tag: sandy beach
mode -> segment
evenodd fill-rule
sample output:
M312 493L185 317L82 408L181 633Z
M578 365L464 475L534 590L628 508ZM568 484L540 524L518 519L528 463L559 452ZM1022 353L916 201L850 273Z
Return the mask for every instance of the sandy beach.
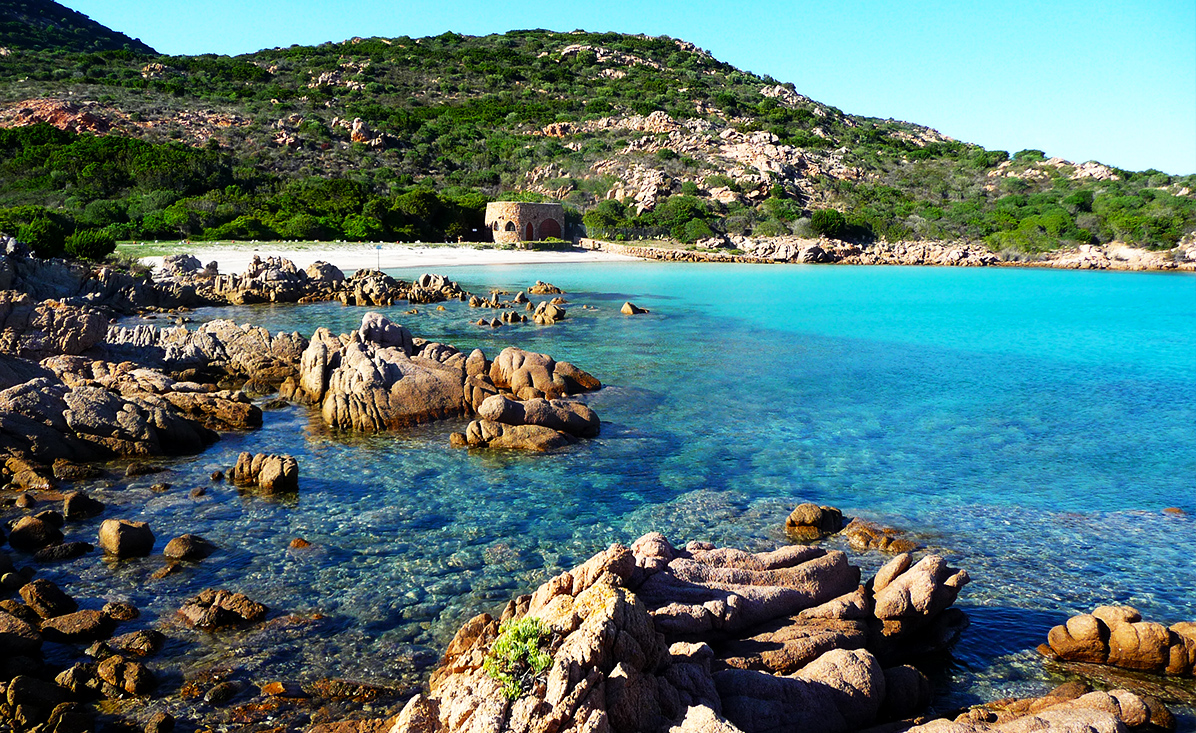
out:
M216 261L220 273L241 273L255 257L279 256L291 260L298 268L304 268L316 261L324 261L335 265L347 273L364 268L398 269L490 265L512 265L554 263L579 263L605 261L630 261L638 258L598 251L579 250L559 251L544 251L480 248L468 246L424 246L389 243L318 244L289 246L285 243L259 243L220 246L200 246L190 250L182 244L177 252L194 254L205 264ZM155 268L161 265L163 256L140 257L141 262Z

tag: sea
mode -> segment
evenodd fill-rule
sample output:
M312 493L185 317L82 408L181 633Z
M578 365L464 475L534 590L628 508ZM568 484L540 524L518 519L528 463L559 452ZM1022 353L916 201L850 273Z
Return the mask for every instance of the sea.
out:
M143 609L141 624L165 629L170 642L150 665L177 681L204 669L233 669L248 679L308 681L324 677L419 685L459 626L477 613L499 611L507 601L608 546L659 530L678 546L695 539L762 552L785 543L784 519L799 502L815 502L897 529L972 577L956 603L972 621L951 654L927 663L938 712L1003 697L1039 695L1066 680L1035 651L1051 627L1100 604L1128 604L1163 624L1196 619L1196 276L1189 274L1068 271L1043 269L607 263L440 268L472 293L518 292L543 279L566 291L568 319L554 326L477 327L476 319L495 315L460 303L375 308L420 337L495 356L508 345L546 353L591 371L605 386L583 398L602 418L601 435L550 455L450 448L449 433L465 428L461 419L376 436L331 432L307 406L267 408L262 430L225 436L201 455L165 461L165 474L104 479L87 487L116 516L149 522L160 544L188 531L219 545L218 554L160 579L163 557L107 562L94 554L38 572L64 583L84 608L127 599ZM356 328L367 309L329 303L202 309L190 314L196 324L219 317L309 336L321 325L339 334ZM272 622L246 631L209 634L184 629L172 616L184 599L209 586L244 592L272 608ZM241 451L292 454L301 466L298 496L268 497L211 480L210 473L231 467ZM890 558L831 537L824 545L846 551L867 576ZM69 526L68 539L94 537L99 519ZM651 312L633 317L619 313L626 300ZM1191 708L1180 708L1181 724L1196 726ZM422 272L393 270L393 276L411 280Z

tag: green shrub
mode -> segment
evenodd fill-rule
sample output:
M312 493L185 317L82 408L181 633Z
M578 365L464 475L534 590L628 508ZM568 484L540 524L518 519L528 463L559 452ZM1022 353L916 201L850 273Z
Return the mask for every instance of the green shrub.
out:
M33 219L19 228L16 237L19 241L27 243L38 257L47 258L57 257L62 255L65 242L65 234L57 224L47 217Z
M811 227L816 234L830 238L841 238L847 230L847 222L842 213L833 209L822 209L814 212L811 218Z
M65 247L66 252L71 258L95 261L99 261L116 250L116 239L110 234L100 230L83 230L75 233L66 238Z
M541 648L549 633L538 618L526 617L519 620L508 620L500 626L499 634L483 664L485 671L501 684L505 696L511 700L517 699L529 688L533 679L547 670L552 661L551 656Z

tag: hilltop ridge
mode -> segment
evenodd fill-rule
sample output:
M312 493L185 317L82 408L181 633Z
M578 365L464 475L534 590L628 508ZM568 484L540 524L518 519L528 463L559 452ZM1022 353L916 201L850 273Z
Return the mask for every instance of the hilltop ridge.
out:
M0 47L10 50L61 50L79 52L127 49L137 53L154 54L154 49L139 40L108 28L85 15L50 0L0 0Z
M572 232L612 238L670 237L684 241L819 234L856 241L965 240L1002 250L1033 253L1061 246L1119 241L1166 250L1196 229L1196 177L1120 170L1094 162L1072 163L1032 149L1009 154L958 141L922 125L849 114L801 95L793 84L735 69L685 40L621 34L530 30L476 37L447 33L431 38L354 38L338 43L268 49L239 56L163 56L124 49L91 53L27 50L0 59L0 127L11 128L0 139L0 227L26 226L39 216L59 227L105 228L118 238L294 238L403 239L477 236L483 203L498 197L564 201L573 211Z

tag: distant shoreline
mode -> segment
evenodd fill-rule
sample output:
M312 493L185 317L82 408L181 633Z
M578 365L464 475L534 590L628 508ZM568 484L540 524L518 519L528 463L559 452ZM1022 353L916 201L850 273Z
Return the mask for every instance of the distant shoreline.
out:
M564 251L507 249L451 244L426 245L387 243L334 243L320 242L304 243L270 242L229 244L181 242L176 254L193 254L205 264L216 261L220 273L238 273L244 271L255 256L263 258L271 256L284 257L302 269L317 261L327 262L345 271L364 269L405 269L460 266L523 265L612 261L631 261L639 258L621 254L574 249ZM165 255L155 254L138 258L143 264L158 268ZM137 257L137 246L123 245L121 252ZM161 252L163 245L145 245Z
M1010 260L979 245L950 241L879 243L863 246L836 241L785 237L761 241L753 251L672 247L655 242L637 243L582 239L579 247L566 250L511 249L453 243L433 244L309 242L191 242L121 245L120 251L151 267L159 268L168 249L174 254L193 254L205 264L215 261L221 273L243 272L255 257L283 257L302 269L317 261L328 262L349 273L361 269L411 269L445 267L555 264L645 260L750 264L805 264L1008 267L1131 271L1196 272L1196 246L1165 251L1151 251L1116 243L1055 250L1036 260ZM138 249L154 253L139 256Z

